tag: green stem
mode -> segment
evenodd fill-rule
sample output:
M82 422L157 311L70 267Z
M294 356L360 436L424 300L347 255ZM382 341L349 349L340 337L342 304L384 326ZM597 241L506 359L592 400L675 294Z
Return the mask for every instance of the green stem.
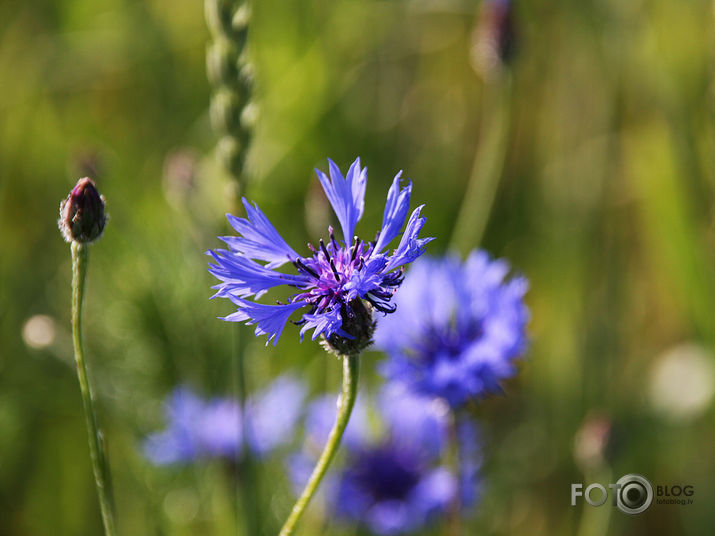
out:
M343 356L343 378L342 391L335 423L331 431L326 444L312 473L301 495L296 502L288 518L280 531L279 536L288 536L292 535L296 525L316 491L337 451L344 431L347 425L356 399L359 371L359 354Z
M72 266L72 332L75 357L88 434L90 454L97 489L105 535L112 536L116 535L113 513L113 505L109 470L103 448L101 433L98 426L91 393L84 356L82 337L82 306L88 261L88 245L74 241L71 244Z
M507 151L511 111L511 82L507 73L502 80L486 85L484 91L484 104L482 114L481 140L477 149L471 174L454 227L450 247L465 255L481 242L496 195L503 170Z

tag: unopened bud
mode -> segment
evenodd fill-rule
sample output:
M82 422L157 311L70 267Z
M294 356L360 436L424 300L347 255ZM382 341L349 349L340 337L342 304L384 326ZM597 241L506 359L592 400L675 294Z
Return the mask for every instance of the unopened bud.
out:
M97 190L94 182L88 178L82 178L77 183L68 196L60 205L60 216L58 222L59 227L66 241L71 242L75 241L85 243L93 242L101 236L106 223L105 204L105 199Z
M513 0L486 0L482 5L478 22L473 35L473 43L471 53L472 66L479 74L488 79L495 78L508 63L514 52L515 34Z

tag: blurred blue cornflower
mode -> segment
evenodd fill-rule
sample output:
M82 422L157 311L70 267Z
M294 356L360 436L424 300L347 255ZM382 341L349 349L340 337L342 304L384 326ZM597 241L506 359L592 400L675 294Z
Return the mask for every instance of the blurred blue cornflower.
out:
M480 444L477 431L473 424L465 422L468 433L460 430L456 435L469 441L469 445L459 445L460 471L452 471L442 462L450 448L450 415L448 406L439 399L417 396L400 385L392 384L384 387L378 398L378 412L382 427L372 431L367 409L358 398L353 416L346 430L344 463L326 477L324 484L326 508L340 520L359 524L375 535L393 535L415 532L456 508L465 508L473 505L478 496L479 483L477 470L481 462ZM291 476L297 491L305 484L320 447L327 438L334 415L335 397L326 396L313 401L308 408L306 423L306 449L291 459Z
M165 400L165 409L167 420L167 429L151 435L143 442L143 453L153 464L160 465L186 463L201 458L219 458L234 459L240 456L244 442L255 456L265 456L278 447L289 442L293 435L293 430L302 413L301 408L305 395L305 388L299 381L287 374L278 378L266 389L246 401L243 416L238 402L231 398L215 398L207 401L202 399L186 386L176 388ZM246 434L245 443L243 439L245 429Z
M334 347L344 353L357 353L370 343L374 325L370 308L384 313L393 312L392 297L403 278L402 267L422 254L426 244L433 238L417 238L425 220L420 214L422 206L417 207L410 216L398 246L390 255L384 250L400 232L408 213L412 183L400 188L401 172L397 174L389 190L381 228L374 241L366 243L352 233L363 213L367 168L361 169L359 157L353 163L344 177L335 163L329 160L329 179L321 170L316 170L320 182L336 214L341 227L343 240L337 239L331 226L327 244L321 239L317 248L310 244L311 256L303 257L289 246L258 207L243 199L248 218L227 215L229 221L240 236L220 237L229 247L208 252L215 262L208 271L220 280L215 297L229 298L239 309L223 319L230 321L244 321L248 324L256 324L256 335L266 334L276 344L289 317L297 310L307 308L299 321L301 339L306 331L313 329L313 340L322 334L331 344L353 342L353 347ZM299 290L284 303L269 305L247 300L251 296L257 299L269 289L281 285L288 285ZM292 263L298 274L287 274L272 270L288 262ZM370 304L366 309L363 299Z
M473 251L464 263L454 256L437 259L422 259L412 267L396 300L398 312L382 321L375 335L376 346L388 353L388 359L382 364L381 371L387 378L404 383L418 393L442 397L455 409L471 398L499 391L499 381L515 374L514 360L527 348L526 326L530 315L523 299L528 287L527 279L519 276L505 281L510 266L503 260L493 260L485 251Z

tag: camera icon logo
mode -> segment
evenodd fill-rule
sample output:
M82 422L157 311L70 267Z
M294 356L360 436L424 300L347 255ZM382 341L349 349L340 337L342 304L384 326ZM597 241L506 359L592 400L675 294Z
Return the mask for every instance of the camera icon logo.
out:
M649 480L641 475L635 474L627 474L620 478L614 487L616 492L615 502L618 508L625 513L633 515L641 513L648 509L652 503L654 495L653 487Z

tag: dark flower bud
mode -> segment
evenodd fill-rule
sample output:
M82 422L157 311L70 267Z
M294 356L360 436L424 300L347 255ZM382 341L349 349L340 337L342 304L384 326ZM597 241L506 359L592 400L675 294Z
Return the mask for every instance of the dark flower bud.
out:
M77 241L83 243L93 242L101 236L106 223L105 204L105 199L98 191L94 182L86 177L79 180L68 196L60 205L60 216L58 222L59 227L64 237L67 242Z

